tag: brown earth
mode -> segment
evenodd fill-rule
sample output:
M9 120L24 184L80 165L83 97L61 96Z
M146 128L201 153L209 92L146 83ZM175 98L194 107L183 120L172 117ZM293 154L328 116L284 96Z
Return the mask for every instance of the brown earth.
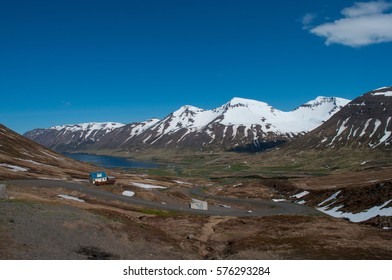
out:
M64 190L48 189L15 189L8 193L12 199L0 200L0 259L392 259L392 231L379 229L368 225L357 224L328 217L279 216L265 217L212 217L193 215L181 215L162 211L141 209L117 202L111 203L86 199L86 203L64 200L56 196ZM77 196L77 192L67 194Z
M311 190L332 189L340 188L353 187L366 186L370 184L375 183L387 181L392 181L392 168L388 167L389 168L379 168L375 170L366 170L354 172L346 172L344 173L332 174L325 176L314 177L297 179L292 179L291 182L299 188L307 190Z
M224 184L220 184L217 186L208 188L208 193L213 195L229 197L238 198L261 199L270 199L273 195L270 188L265 185L261 180L254 180L244 179L240 183Z

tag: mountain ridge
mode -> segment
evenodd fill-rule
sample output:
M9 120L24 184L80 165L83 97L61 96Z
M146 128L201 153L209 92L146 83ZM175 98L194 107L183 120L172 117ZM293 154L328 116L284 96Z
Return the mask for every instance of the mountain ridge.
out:
M88 164L73 160L55 152L35 142L20 135L0 123L0 177L4 179L57 179L86 178L86 174L95 168Z
M61 152L85 151L91 149L132 150L137 150L149 148L174 148L200 150L211 149L221 149L226 150L249 145L259 149L263 143L269 147L275 143L288 140L305 134L327 120L349 102L349 100L335 97L318 97L298 107L292 111L286 112L277 109L264 102L236 97L219 107L210 110L206 110L190 105L182 106L162 119L151 119L143 122L126 124L111 123L99 123L107 129L81 129L87 127L97 128L97 123L62 126L57 126L47 129L38 129L27 132L25 136L45 146Z
M323 124L304 137L301 141L294 141L293 146L300 146L304 149L314 148L319 149L329 149L342 147L361 148L368 148L372 149L379 148L391 149L392 139L392 87L383 87L366 93L354 99Z

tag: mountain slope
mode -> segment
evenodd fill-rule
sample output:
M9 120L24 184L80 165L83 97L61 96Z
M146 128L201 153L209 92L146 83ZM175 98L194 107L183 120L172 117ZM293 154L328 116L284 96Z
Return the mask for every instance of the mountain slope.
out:
M392 87L384 87L364 94L351 102L322 125L307 135L300 141L294 143L305 148L314 148L323 149L345 147L355 148L386 149L391 149L392 135Z
M86 178L89 171L93 168L86 164L67 158L48 149L16 133L4 126L0 124L0 178L3 179L15 178L19 179L36 178L43 178L64 179L72 177L73 178Z
M110 131L123 127L125 125L120 123L106 122L108 123L85 123L70 125L55 126L48 129L35 129L24 134L24 136L37 142L45 146L60 152L68 151L74 149L82 149L86 148L99 140Z
M206 110L192 106L183 106L167 116L162 120L153 119L144 122L125 125L104 133L97 139L96 134L77 130L73 133L64 132L64 128L59 131L53 128L46 130L36 130L24 134L29 138L55 150L65 151L111 150L130 151L141 150L151 148L174 148L198 150L225 150L242 147L250 147L254 149L262 150L293 138L300 136L317 127L341 109L349 100L338 98L319 97L289 112L283 112L263 102L239 98L234 98L222 106L212 110Z

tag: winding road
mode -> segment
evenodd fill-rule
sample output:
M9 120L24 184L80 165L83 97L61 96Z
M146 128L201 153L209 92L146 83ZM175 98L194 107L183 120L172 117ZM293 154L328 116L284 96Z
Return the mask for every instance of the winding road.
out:
M218 196L207 195L201 192L200 188L189 189L189 194L198 198L207 199L212 199L220 204L229 204L231 208L221 207L210 203L207 210L200 210L190 209L188 203L174 202L163 204L161 202L149 201L136 198L123 196L106 191L87 187L79 183L53 180L15 180L6 182L7 185L17 187L46 188L59 188L72 191L77 191L83 194L108 201L118 201L148 208L155 209L196 214L215 216L234 216L238 217L245 216L262 216L285 215L325 215L313 208L288 202L276 202L265 200L247 199L233 198ZM251 209L251 213L247 212Z

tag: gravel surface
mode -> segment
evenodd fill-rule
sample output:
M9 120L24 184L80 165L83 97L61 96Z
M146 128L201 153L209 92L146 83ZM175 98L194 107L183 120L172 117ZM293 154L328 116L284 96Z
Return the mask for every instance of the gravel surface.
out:
M41 260L112 259L175 259L192 258L179 249L175 242L157 229L143 226L131 219L124 221L118 221L99 214L74 207L69 205L11 200L1 200L0 205L0 259Z
M233 203L233 207L228 208L209 205L208 210L201 210L189 209L188 203L175 202L168 204L163 204L159 202L149 201L131 197L127 197L101 190L87 187L80 184L62 181L40 180L22 180L18 181L9 181L8 184L15 186L32 187L61 188L76 191L102 199L110 201L119 201L155 209L181 212L215 216L260 216L283 215L290 215L294 214L303 215L323 215L322 213L310 207L290 203L269 201L265 200L243 199L228 198L224 197L205 195L197 189L190 190L190 194L206 198L210 198L225 203ZM253 210L249 214L248 210Z

